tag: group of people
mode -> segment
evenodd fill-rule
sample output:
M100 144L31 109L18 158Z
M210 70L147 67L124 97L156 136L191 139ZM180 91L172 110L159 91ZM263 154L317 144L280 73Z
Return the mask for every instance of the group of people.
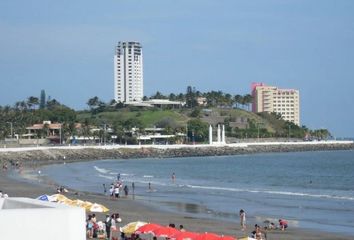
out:
M56 188L56 192L59 193L67 193L68 191L64 186L60 186Z
M9 197L7 193L3 193L1 189L0 192L0 198L8 198Z
M123 185L122 181L118 181L115 183L111 183L109 191L109 193L111 197L111 199L116 199L121 197L121 194L120 194L122 191L123 190L125 196L127 197L129 193L129 189L127 185ZM104 183L103 185L104 189L104 193L106 194L106 187Z
M283 219L279 219L278 221L279 223L277 227L273 222L269 222L269 224L262 229L258 224L255 224L255 228L251 233L251 237L255 239L260 240L264 239L263 236L266 238L266 231L271 230L279 229L283 231L288 228L288 223L287 221ZM241 229L242 231L246 231L246 213L242 208L239 212Z
M116 199L121 197L121 193L122 191L124 192L124 196L127 197L129 193L129 188L127 185L123 185L123 183L121 180L121 176L119 172L117 175L117 179L115 183L111 183L109 190L109 194L111 198L112 199ZM105 183L103 183L103 189L105 195L107 192L107 188ZM132 184L133 192L134 195L134 190L135 186L133 182Z
M9 162L11 167L14 169L21 169L22 167L21 161L20 163L17 159L17 161L10 160ZM8 165L7 161L4 161L2 165L2 169L3 171L7 171L8 169Z
M97 221L95 213L91 215L91 214L87 216L86 224L87 238L99 238L113 240L117 239L120 234L118 223L122 221L119 215L119 213L115 213L110 215L108 213L105 218L104 221Z

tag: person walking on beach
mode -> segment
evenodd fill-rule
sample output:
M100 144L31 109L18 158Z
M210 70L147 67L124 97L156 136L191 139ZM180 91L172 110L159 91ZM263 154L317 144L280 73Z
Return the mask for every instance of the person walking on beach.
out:
M106 237L107 239L111 239L110 236L111 236L110 232L111 234L112 219L110 216L110 215L107 214L106 217L105 221L104 224L105 222L106 233Z
M239 213L240 219L241 230L244 231L246 230L246 214L244 210L242 208Z

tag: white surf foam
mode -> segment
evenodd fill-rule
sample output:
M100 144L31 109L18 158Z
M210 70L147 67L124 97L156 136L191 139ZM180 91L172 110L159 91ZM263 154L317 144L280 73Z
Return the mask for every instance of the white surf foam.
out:
M204 186L186 185L186 187L193 188L211 190L217 190L226 191L239 192L260 193L269 194L280 195L297 196L302 197L323 198L334 199L343 200L354 201L354 197L348 196L343 196L324 194L316 194L297 192L277 191L266 190L248 189L228 188L220 187L208 186Z
M94 166L95 170L99 172L100 173L101 173L105 174L109 172L109 170L102 168L100 168L96 166Z

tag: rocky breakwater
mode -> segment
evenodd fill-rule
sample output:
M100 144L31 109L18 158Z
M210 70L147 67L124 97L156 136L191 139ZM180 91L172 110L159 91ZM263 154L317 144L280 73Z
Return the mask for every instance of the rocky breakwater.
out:
M351 142L335 142L331 143L325 142L319 142L315 144L301 143L283 143L261 144L254 143L250 144L233 144L220 146L208 145L195 145L179 147L166 145L167 146L143 146L134 148L121 146L113 147L88 147L77 148L73 147L45 148L18 149L4 150L0 151L0 159L1 163L18 161L24 165L30 165L35 164L41 165L68 162L87 161L91 160L108 159L148 158L190 157L195 156L210 156L233 155L258 153L277 152L319 151L328 150L350 150L354 149L354 144Z

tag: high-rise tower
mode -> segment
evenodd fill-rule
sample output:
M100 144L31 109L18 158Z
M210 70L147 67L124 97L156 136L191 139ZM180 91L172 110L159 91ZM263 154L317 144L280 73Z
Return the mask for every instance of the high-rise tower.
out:
M273 86L268 86L262 83L252 83L252 92L253 100L252 111L256 113L259 112L266 112L271 113L273 112L281 115L282 119L292 122L297 125L300 125L300 97L299 90L291 89L281 89L277 87Z
M143 60L142 47L139 42L119 42L115 49L114 62L114 99L118 102L128 102L141 101L143 97Z

